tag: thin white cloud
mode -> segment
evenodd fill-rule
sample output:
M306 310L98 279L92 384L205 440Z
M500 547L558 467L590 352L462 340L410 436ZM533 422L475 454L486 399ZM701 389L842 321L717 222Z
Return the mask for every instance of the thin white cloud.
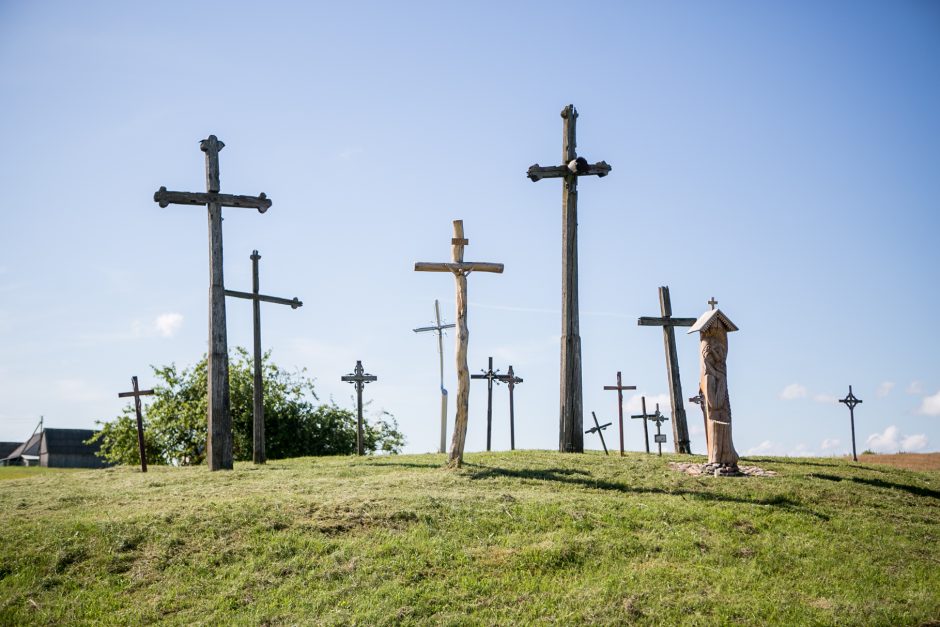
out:
M837 397L827 394L817 393L812 396L812 400L818 403L827 404L833 404L838 402Z
M906 389L906 393L910 395L919 395L924 393L923 389L923 385L921 381L915 380L910 383Z
M779 397L784 400L793 400L807 397L808 392L806 387L798 383L793 383L786 386L780 393Z
M352 147L342 150L338 155L338 159L344 161L350 161L355 157L363 153L363 149Z
M876 391L876 395L881 398L886 397L892 390L895 386L895 383L891 381L886 381L881 383L878 387Z
M759 444L745 451L744 456L750 456L761 455L774 453L777 449L777 447L771 440L765 440Z
M902 435L897 426L891 425L882 432L873 434L868 437L866 441L867 448L878 453L894 453L903 451L910 452L925 449L929 443L926 434Z
M182 326L183 322L183 316L178 313L166 313L158 316L154 322L154 327L159 334L164 337L173 337Z
M803 443L798 443L795 448L788 453L789 456L794 457L810 457L815 456L815 453L809 448L807 444Z
M925 449L928 444L928 437L924 434L918 434L916 435L906 436L901 440L900 447L900 451L910 452L914 452Z
M922 401L920 406L917 411L917 413L930 416L940 416L940 390L937 393L931 396L926 396Z
M840 443L840 439L830 438L825 438L821 444L821 449L825 451L826 450L830 450L839 447Z
M668 415L671 411L670 400L668 394L662 393L655 395L646 395L646 405L647 413L654 413L657 402L661 412ZM642 395L633 395L625 402L624 406L625 412L629 412L632 415L638 415L642 413Z

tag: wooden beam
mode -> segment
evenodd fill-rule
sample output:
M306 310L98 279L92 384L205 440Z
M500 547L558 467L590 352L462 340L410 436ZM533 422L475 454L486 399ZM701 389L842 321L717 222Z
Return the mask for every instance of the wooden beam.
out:
M672 326L691 327L697 320L693 318L679 318L643 317L638 318L638 326Z
M483 272L502 273L504 269L504 264L500 263L479 262L439 263L435 262L415 262L414 271L468 273L474 271Z
M547 178L562 178L573 174L567 165L551 166L541 166L538 164L533 164L527 171L527 177L534 182ZM586 171L575 175L580 176L593 176L603 177L609 174L612 169L610 165L603 161L592 164L589 164Z
M304 305L297 297L290 299L250 293L226 289L224 295L233 297L285 305L291 306L293 310Z
M222 206L242 208L255 208L261 213L265 212L272 206L272 201L263 193L256 196L225 194L210 192L191 192L169 191L162 186L154 195L154 201L158 203L161 208L165 208L170 204L197 205L206 205L212 203Z

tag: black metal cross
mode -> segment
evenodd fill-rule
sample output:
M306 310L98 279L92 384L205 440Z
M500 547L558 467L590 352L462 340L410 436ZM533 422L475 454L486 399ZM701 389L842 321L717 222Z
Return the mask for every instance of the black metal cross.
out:
M578 114L573 105L569 105L560 112L563 119L563 152L562 165L543 167L536 163L528 169L527 176L534 182L547 178L563 178L562 217L563 221L562 236L563 241L562 266L562 301L561 374L559 432L559 451L564 452L583 452L583 418L581 352L579 329L577 227L577 179L582 176L606 176L612 169L604 160L590 165L586 159L576 154L576 121Z
M863 401L854 396L851 385L850 384L848 395L844 398L839 400L840 403L844 403L850 410L850 420L852 436L852 444L853 460L857 462L858 461L856 451L855 433L854 424L854 409L856 405L862 403Z
M497 382L506 383L508 387L509 391L510 423L511 450L514 450L514 389L515 385L523 382L522 377L516 377L512 365L509 365L507 374L501 375L497 378Z
M661 423L669 419L661 413L659 408L659 404L657 402L654 414L649 419L657 424L657 432L654 438L658 446L658 455L661 456L662 452L662 444L666 439L666 435L661 433Z
M706 303L710 305L713 311L718 303L718 301L712 296L708 302Z
M643 413L639 415L632 415L630 419L642 419L643 423L645 444L646 453L650 453L649 438L648 433L647 420L653 416L653 414L648 414L647 412L645 395L641 399Z
M595 412L592 411L592 416L595 423L595 427L588 429L583 433L597 433L601 440L605 455L609 455L603 435L603 430L610 426L612 423L610 422L603 425L599 425Z
M120 393L118 395L119 398L128 397L134 397L140 460L142 472L147 473L147 466L145 444L142 421L142 410L140 397L146 395L155 395L154 389L144 390L139 390L137 376L132 376L132 385L133 391Z
M492 395L493 383L499 380L498 370L493 371L493 357L488 357L488 370L481 370L482 374L471 375L471 379L486 379L488 386L487 411L487 443L486 450L490 452L491 448L492 416Z
M618 409L620 433L620 455L624 456L624 439L623 416L623 390L636 390L636 386L622 386L621 371L618 371L616 376L617 380L616 386L604 386L603 390L616 390L618 393Z
M363 407L362 394L365 383L377 381L377 376L365 373L361 361L357 360L354 373L342 376L341 380L345 382L349 382L354 384L357 392L357 455L364 455Z

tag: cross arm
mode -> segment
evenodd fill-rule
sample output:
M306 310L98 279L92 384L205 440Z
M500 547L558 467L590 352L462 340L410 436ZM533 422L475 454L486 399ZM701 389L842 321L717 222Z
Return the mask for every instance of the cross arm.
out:
M413 329L414 332L436 331L451 328L453 328L457 325L453 324L445 324L447 325L436 326L424 327Z
M579 171L573 172L571 168L567 165L551 166L542 166L535 164L529 167L527 171L527 177L534 182L538 181L544 178L560 178L574 174L577 176L585 176L594 175L599 177L603 177L609 174L612 169L610 165L603 161L592 164L587 164L581 167Z
M345 375L341 377L341 381L348 382L358 382L364 383L373 382L377 381L377 375L363 375L359 376L355 375Z
M644 317L640 317L638 320L638 326L673 326L690 327L694 325L697 319L692 318L680 318Z
M604 386L603 390L637 390L636 386Z
M191 192L168 191L165 187L161 187L154 195L154 201L164 208L170 204L199 205L206 205L210 203L215 203L223 206L243 208L254 208L263 214L273 203L263 192L257 196L236 195L207 192L202 193Z
M502 273L504 269L504 264L500 263L477 262L444 263L426 262L415 262L414 271L468 273L474 271L481 272Z
M127 392L119 393L118 396L119 398L128 397L148 395L154 395L155 391L152 389L148 390L140 390L136 392Z
M268 302L277 304L288 305L293 309L303 306L302 301L299 301L297 297L290 299L250 293L232 290L225 290L225 295L228 296L252 300L256 299L263 302Z

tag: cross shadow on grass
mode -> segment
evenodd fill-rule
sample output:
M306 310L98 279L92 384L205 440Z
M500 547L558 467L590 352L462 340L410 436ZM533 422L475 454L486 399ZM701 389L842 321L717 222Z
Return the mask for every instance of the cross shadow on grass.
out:
M628 494L659 494L671 496L689 497L707 501L726 502L776 507L792 512L807 514L826 521L830 519L828 515L815 511L792 499L779 495L775 495L764 498L747 498L712 492L696 491L682 489L668 490L656 487L631 486L624 483L594 478L589 472L580 469L560 468L528 469L509 469L473 464L465 462L464 466L475 469L468 473L470 480L478 480L505 477L520 479L557 482L587 488L615 491ZM730 481L743 479L724 479Z
M841 477L827 474L813 473L807 477L821 479L835 482L839 482L845 480L881 488L902 490L914 495L919 496L936 499L940 499L940 491L930 489L912 485L890 482L879 479L872 479L857 477Z

